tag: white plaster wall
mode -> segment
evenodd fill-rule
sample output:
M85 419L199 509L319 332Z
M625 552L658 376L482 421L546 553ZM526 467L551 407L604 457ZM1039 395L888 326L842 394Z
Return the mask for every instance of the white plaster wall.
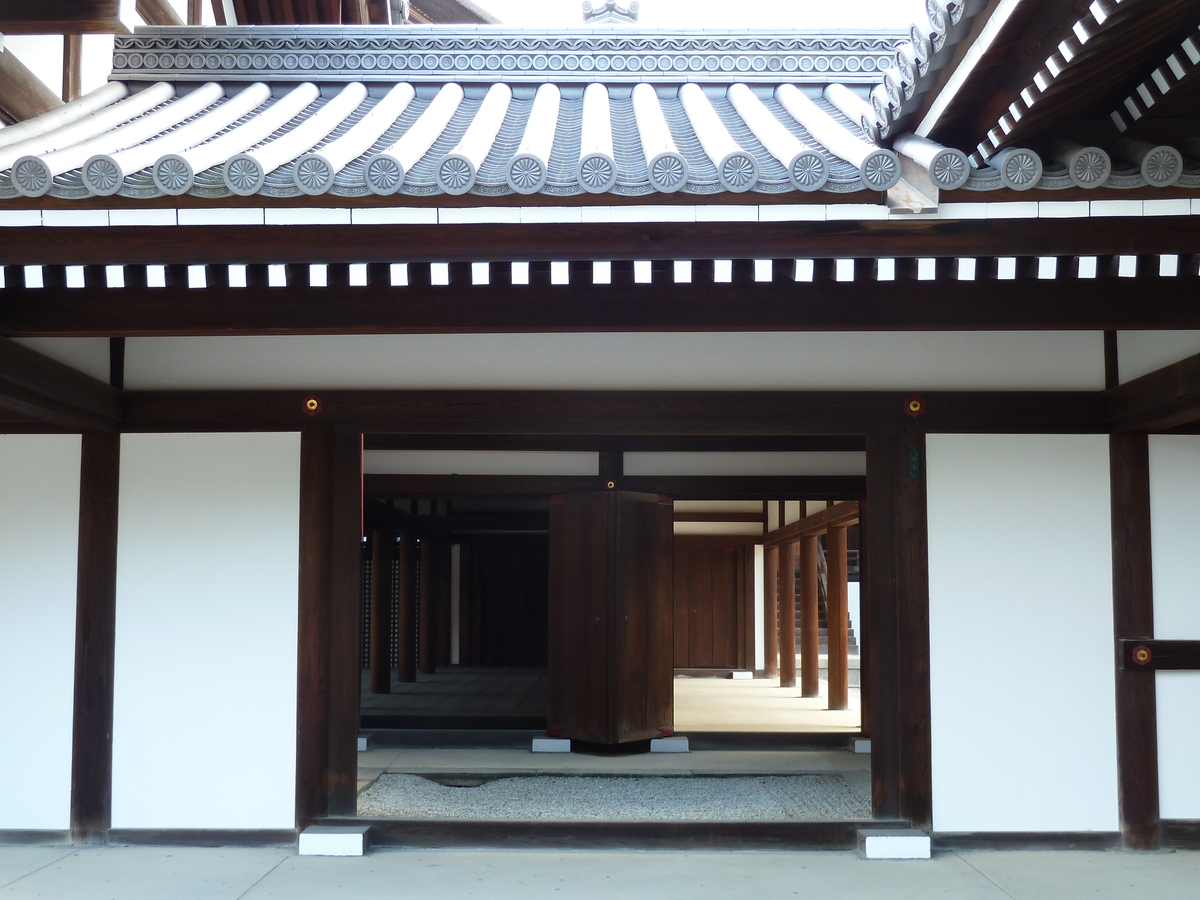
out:
M1170 331L1118 331L1118 365L1120 381L1124 383L1200 352L1200 330L1174 330Z
M919 390L1018 389L1100 390L1104 385L1102 332L956 332L746 333L564 334L503 334L160 337L129 338L126 345L126 386L132 389L265 388L325 389L378 388L439 389L735 389L742 390L853 389Z
M69 829L80 464L81 442L80 435L0 435L0 829L39 829L62 830Z
M1110 508L1107 436L1099 435L929 435L928 478L933 809L935 831L1112 831L1118 829L1112 622Z
M294 823L299 502L299 435L286 434L129 434L123 438L119 529L113 755L113 828L291 828Z
M755 652L754 669L762 670L765 666L765 549L761 544L754 547L754 606Z
M1150 436L1150 473L1155 637L1165 639L1200 640L1200 436ZM1200 819L1200 672L1159 672L1156 676L1160 795L1160 815L1165 818Z

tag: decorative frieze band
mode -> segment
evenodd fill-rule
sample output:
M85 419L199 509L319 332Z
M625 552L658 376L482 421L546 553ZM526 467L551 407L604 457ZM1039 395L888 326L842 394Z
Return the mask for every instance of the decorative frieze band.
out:
M762 83L803 82L877 83L904 35L889 31L825 34L754 31L719 33L683 30L649 31L622 29L620 34L572 30L540 31L432 26L337 28L253 26L197 30L174 27L142 28L135 35L116 36L112 78L120 80L220 81L279 80L425 82L502 80L506 82L580 81L637 82L652 78L665 81L726 82L732 79Z

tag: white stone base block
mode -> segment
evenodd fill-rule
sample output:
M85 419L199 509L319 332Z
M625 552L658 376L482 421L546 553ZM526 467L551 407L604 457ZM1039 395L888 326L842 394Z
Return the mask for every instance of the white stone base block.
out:
M532 752L539 753L571 753L571 741L566 739L543 737L541 738L534 738L532 742Z
M735 680L752 680L754 676L753 671L741 670L736 670L731 672L731 678Z
M675 737L651 739L650 753L685 753L690 752L689 741L687 737L675 736Z
M853 743L853 752L857 754L871 754L871 739L855 739Z
M371 749L372 739L370 735L360 735L357 739L357 748L358 752L364 752Z
M858 834L858 851L860 856L866 859L929 859L931 855L931 843L929 835L916 829L859 829Z
M298 855L351 857L364 855L369 845L369 826L317 826L308 827L299 835Z

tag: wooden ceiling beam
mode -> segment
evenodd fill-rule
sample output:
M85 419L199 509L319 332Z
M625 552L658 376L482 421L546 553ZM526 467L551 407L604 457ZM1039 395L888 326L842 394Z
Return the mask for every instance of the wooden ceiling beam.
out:
M63 101L57 93L38 79L9 49L3 49L0 53L0 111L13 123L34 117L62 105Z
M439 435L523 435L612 437L666 435L747 436L862 435L885 424L911 421L906 411L912 389L889 391L487 391L321 390L315 385L305 390L187 391L125 391L124 431L295 430L315 420L329 423L336 431ZM1071 391L937 391L921 393L927 408L920 421L927 430L974 433L1106 433L1103 392ZM315 392L322 406L315 417L306 412L306 400Z
M847 526L857 524L859 520L859 501L848 500L837 504L770 532L764 535L762 539L765 545L770 546L793 542L801 537L824 534L832 527Z
M75 369L42 355L7 338L0 338L0 408L51 426L88 431L115 429L122 415L120 391Z
M1115 217L984 220L885 220L773 223L699 223L470 225L289 226L59 227L6 228L0 248L0 265L279 264L493 261L814 258L1013 257L1184 254L1200 253L1200 216L1166 216L1131 219Z
M1106 404L1113 430L1120 432L1159 432L1184 426L1200 421L1200 355L1196 355L1132 380L1106 392Z
M988 275L993 261L978 260L979 279L962 283L948 273L936 280L919 281L900 272L897 281L876 281L866 262L855 281L839 282L828 276L809 283L794 283L787 260L777 263L774 282L755 282L739 263L733 283L712 283L711 264L694 262L692 283L673 284L670 268L657 270L653 284L634 284L631 272L614 266L612 284L593 285L590 263L573 264L570 285L550 285L548 274L535 269L529 285L510 285L507 264L492 265L491 285L472 285L469 271L458 272L449 286L429 286L427 266L409 265L409 286L391 287L385 269L365 287L348 287L345 272L330 266L328 288L292 284L286 291L259 283L237 289L222 285L224 268L211 267L206 289L190 290L184 277L163 288L148 288L127 277L125 288L67 288L55 277L44 288L26 289L12 283L0 295L0 333L21 337L285 334L461 333L536 332L1070 330L1200 329L1200 306L1195 300L1200 284L1194 274L1160 278L1156 260L1144 260L1139 278L1116 277L1039 279L1028 273L1004 282ZM832 269L832 260L819 260L817 270Z
M494 435L435 435L369 434L364 439L364 450L543 450L645 452L728 452L749 450L783 452L861 452L865 450L865 438L857 435L746 436L643 436L618 438L565 435L556 436Z
M186 24L177 14L172 6L165 0L136 0L135 8L137 13L148 25L161 26L182 26Z
M0 34L128 33L128 28L119 20L120 0L0 0Z
M800 496L818 500L860 496L865 493L865 478L857 476L623 476L616 479L619 490L666 494L676 499L737 500L777 496ZM608 479L597 476L513 476L365 475L363 492L370 497L455 499L462 497L497 496L546 496L556 494L607 490ZM757 543L761 538L752 536L722 536L723 540Z

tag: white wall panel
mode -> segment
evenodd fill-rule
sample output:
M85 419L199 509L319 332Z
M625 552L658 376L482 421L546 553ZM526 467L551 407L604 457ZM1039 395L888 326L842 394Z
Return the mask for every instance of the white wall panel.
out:
M1200 640L1200 448L1200 436L1155 435L1149 438L1155 636L1162 639ZM1200 819L1200 712L1200 672L1161 672L1156 674L1160 793L1160 814L1165 818Z
M113 767L113 826L117 828L291 828L294 822L299 503L299 435L287 434L130 434L123 438L119 528Z
M599 469L599 456L597 452L564 451L477 451L433 450L371 450L364 453L364 474L461 475L536 475L541 476L564 475L597 476Z
M929 435L928 444L930 623L934 829L940 831L1112 831L1118 828L1112 623L1110 510L1107 437L1099 435Z
M1200 352L1200 330L1176 330L1172 331L1118 331L1118 353L1120 382L1124 383Z
M0 435L0 829L35 829L64 830L69 827L80 465L81 440L78 435Z
M132 389L254 388L341 389L401 388L424 389L877 389L900 390L971 389L1102 389L1104 381L1101 332L889 333L458 334L406 335L149 337L127 339L126 384Z

